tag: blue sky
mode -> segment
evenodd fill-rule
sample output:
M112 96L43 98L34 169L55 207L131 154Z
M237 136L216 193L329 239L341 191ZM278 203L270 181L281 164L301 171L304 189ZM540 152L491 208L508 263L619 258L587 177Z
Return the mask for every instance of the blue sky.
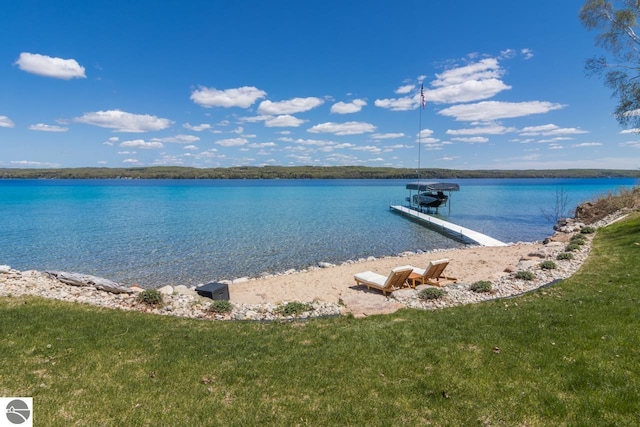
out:
M585 58L605 53L594 45L595 34L584 29L577 18L582 0L394 1L228 1L39 1L19 0L5 3L0 20L0 167L118 167L172 165L203 167L282 165L350 165L408 167L436 167L462 169L640 168L640 140L636 134L621 129L612 116L615 101L599 79L584 76ZM421 108L420 84L424 86L425 108Z

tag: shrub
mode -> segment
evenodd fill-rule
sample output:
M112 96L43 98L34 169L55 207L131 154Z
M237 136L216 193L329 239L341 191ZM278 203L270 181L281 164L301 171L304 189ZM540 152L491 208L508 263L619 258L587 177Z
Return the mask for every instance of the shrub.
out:
M556 269L557 267L556 263L552 261L548 260L547 260L540 263L540 267L543 269L548 270Z
M535 277L534 273L530 271L518 271L517 273L516 271L515 277L516 279L527 280L533 280Z
M470 290L477 293L490 292L492 288L492 285L490 281L482 280L483 281L478 281L474 283L470 286Z
M229 301L225 300L215 300L209 305L208 310L209 312L222 314L226 313L230 313L232 310L232 305Z
M573 258L573 254L569 252L562 252L557 255L557 260L572 260Z
M275 312L284 316L292 316L290 315L296 316L304 312L311 311L313 310L313 306L311 304L299 302L290 302L284 305L282 305L276 308Z
M590 226L586 226L582 228L581 227L580 233L585 234L591 234L595 233L596 229L595 227Z
M163 296L158 290L152 289L148 289L139 293L137 297L138 302L144 303L148 305L155 306L161 305L163 302Z
M624 209L633 209L637 208L640 201L640 191L637 187L632 189L624 188L620 188L617 193L611 192L601 196L596 201L585 202L576 208L576 218L582 222L588 224L592 224L602 219L611 214Z
M565 247L565 251L568 252L574 252L580 249L580 245L576 243L570 243Z
M577 235L572 236L570 240L571 243L574 243L579 245L583 245L587 242L586 241L583 235L579 234L575 234Z
M418 296L422 299L427 300L431 300L438 299L442 297L448 293L445 290L437 288L427 288L419 292Z

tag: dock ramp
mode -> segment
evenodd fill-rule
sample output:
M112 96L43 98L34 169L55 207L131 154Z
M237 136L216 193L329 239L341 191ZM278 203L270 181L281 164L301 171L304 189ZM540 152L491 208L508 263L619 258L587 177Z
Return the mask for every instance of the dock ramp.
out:
M470 240L484 246L507 246L507 244L484 234L478 232L432 216L404 206L396 205L390 205L390 208L394 211L410 217L426 224L434 226L435 229L441 229L438 231L446 231L448 234L456 236L462 239Z

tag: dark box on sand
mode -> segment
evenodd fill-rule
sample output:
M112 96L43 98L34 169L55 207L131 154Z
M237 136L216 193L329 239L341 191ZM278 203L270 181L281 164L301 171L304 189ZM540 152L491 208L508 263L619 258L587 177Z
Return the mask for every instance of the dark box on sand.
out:
M229 300L229 292L227 284L214 282L212 282L196 287L195 291L200 295L206 297L216 300Z

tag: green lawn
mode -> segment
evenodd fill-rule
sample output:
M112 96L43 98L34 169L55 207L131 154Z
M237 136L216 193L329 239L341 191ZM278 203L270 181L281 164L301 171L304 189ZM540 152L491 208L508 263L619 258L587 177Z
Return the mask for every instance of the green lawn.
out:
M169 425L173 426L224 425L355 425L556 426L567 425L602 426L640 426L640 215L598 231L590 258L572 279L522 297L436 311L404 310L392 315L364 319L340 318L291 323L210 322L115 311L36 298L0 298L0 396L33 396L35 425Z

